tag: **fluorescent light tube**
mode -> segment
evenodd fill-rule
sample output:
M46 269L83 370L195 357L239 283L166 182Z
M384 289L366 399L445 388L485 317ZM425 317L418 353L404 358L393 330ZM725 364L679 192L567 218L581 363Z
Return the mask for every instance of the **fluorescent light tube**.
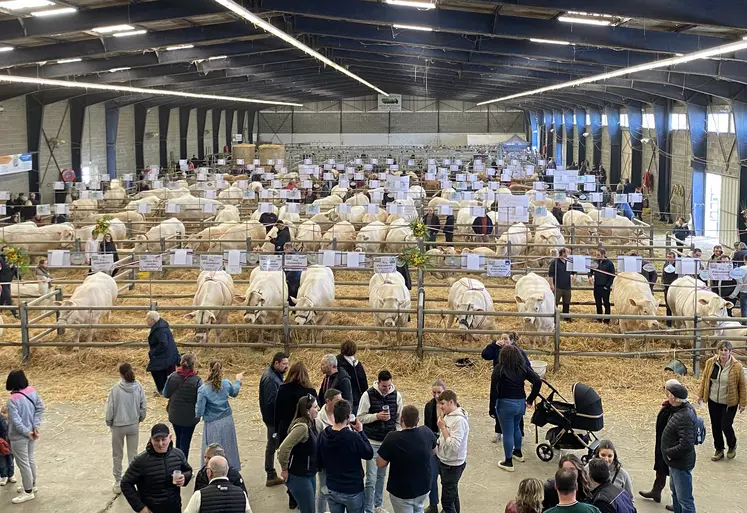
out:
M429 27L413 25L399 24L393 24L393 27L399 29L413 30L420 31L432 32L434 30L433 29Z
M196 99L202 99L243 103L262 104L303 107L303 104L298 103L253 99L238 97L191 93L187 92L159 89L141 88L107 84L50 79L5 75L0 74L0 83L10 83L36 85L100 91L110 91L137 94L155 95Z
M57 64L65 64L70 63L81 62L82 60L82 58L70 58L68 59L62 59L57 61Z
M8 52L14 50L14 47L12 46L0 46L0 52Z
M7 1L0 1L0 9L14 10L18 10L31 8L44 7L54 5L54 3L48 0L11 0Z
M386 0L386 4L400 6L417 8L422 9L432 9L436 8L436 4L431 2L411 0Z
M113 68L109 70L108 71L108 72L113 73L122 71L126 71L131 70L131 67L121 67L117 68Z
M571 43L567 41L553 40L548 39L530 38L530 41L536 43L552 44L559 45L570 45Z
M227 59L229 57L226 55L222 55L218 56L210 57L206 60L211 61Z
M568 88L625 76L638 72L664 68L697 60L704 59L747 49L747 35L743 40L701 50L688 54L650 62L584 78L557 84L478 103L477 105L482 105L515 99Z
M77 8L71 7L63 7L63 8L32 12L31 15L35 17L49 17L53 16L77 13Z
M213 0L225 7L230 11L291 45L331 67L353 79L385 96L389 96L389 94L324 56L294 38L231 0Z
M141 29L142 30L137 30L120 32L116 32L112 35L115 37L126 37L133 36L142 35L147 33L147 30Z
M121 25L116 25L99 27L91 29L91 31L101 34L108 34L116 32L129 31L135 30L134 26L123 24L119 24Z
M601 26L608 26L611 24L611 20L601 19L588 18L584 18L572 16L558 16L558 21L569 23L575 23L592 25Z
M194 45L190 44L185 44L183 45L171 46L166 48L166 51L174 51L188 49L194 48Z

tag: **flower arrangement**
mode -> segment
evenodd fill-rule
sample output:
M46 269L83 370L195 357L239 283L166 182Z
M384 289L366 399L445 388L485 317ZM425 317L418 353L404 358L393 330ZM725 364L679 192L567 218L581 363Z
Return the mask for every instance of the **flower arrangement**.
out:
M427 228L425 224L420 218L416 218L409 225L412 231L414 236L418 238L422 238L426 236Z
M21 274L29 272L29 258L25 251L20 248L14 247L9 247L5 254L6 260L9 265L17 267Z
M98 237L98 235L103 235L109 232L111 222L112 218L111 216L105 216L97 220L96 225L92 233L94 237Z
M421 252L419 248L410 248L403 252L398 258L406 263L410 268L419 269L421 268L425 270L430 267L430 255L428 255L424 252Z

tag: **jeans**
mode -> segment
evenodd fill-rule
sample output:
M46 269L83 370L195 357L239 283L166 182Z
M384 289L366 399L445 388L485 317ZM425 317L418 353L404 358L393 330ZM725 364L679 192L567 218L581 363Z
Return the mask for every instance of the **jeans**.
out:
M437 235L437 231L431 231L430 229L426 231L426 235L425 240L429 242L435 242L436 240ZM434 247L434 245L433 244L429 244L425 243L425 249L426 251Z
M390 493L390 498L394 513L423 513L425 500L429 494L425 494L419 497L411 499L402 499L397 497Z
M730 449L735 448L737 441L733 425L737 410L737 406L729 407L724 404L717 403L709 399L708 404L709 415L711 420L711 427L713 435L715 449L722 452L725 448L724 443L724 435L726 438L726 442Z
M571 295L571 290L556 289L555 294L555 304L556 308L560 303L562 299L563 304L562 308L562 312L568 314L570 309ZM569 319L563 319L566 320L571 320Z
M739 296L740 302L740 316L743 317L747 317L747 293L745 292L741 292Z
M188 460L189 453L191 442L193 435L196 426L181 426L173 425L175 437L176 437L175 446L179 449L184 453L186 459Z
M8 478L14 476L14 458L12 453L7 455L0 455L0 478Z
M386 482L386 473L387 467L377 467L376 460L381 443L382 442L370 440L371 445L373 449L373 459L365 461L365 513L374 513L374 508L383 506L383 495Z
M672 326L672 322L669 318L672 316L672 312L670 307L667 301L667 295L669 287L670 286L664 286L664 294L666 310L666 315L669 319L666 320L666 324L669 328L670 327Z
M354 494L346 494L329 490L327 497L330 513L364 513L364 508L365 492L361 492Z
M277 438L274 438L276 431L274 426L266 425L266 433L267 435L265 451L265 457L264 461L265 471L269 477L273 477L276 475L276 471L274 463L274 458L277 447Z
M122 463L125 440L127 447L127 453L128 467L138 452L139 436L139 424L132 424L127 426L111 426L112 447L113 477L116 484L120 483L122 476Z
M286 484L288 488L297 502L300 513L315 513L316 475L306 476L299 476L289 473L288 479Z
M522 435L520 425L526 409L526 403L524 399L498 399L496 402L496 413L501 425L503 436L502 441L506 460L510 460L514 451L516 450L520 451L522 446Z
M326 485L326 470L319 470L317 474L318 482L316 493L316 513L326 513L328 510L327 494L328 492Z
M458 484L466 466L466 462L458 466L452 466L446 465L439 461L439 469L442 485L442 495L441 500L443 513L460 513L460 505Z
M435 454L431 456L431 487L429 495L429 506L438 506L439 502L438 486L439 468L439 462L438 458Z
M670 467L670 486L672 493L674 513L696 513L693 495L692 482L692 469L685 470L677 469Z
M30 492L36 484L35 444L35 441L26 438L11 441L12 448L15 460L22 477L22 483L24 490Z
M596 313L600 316L603 312L604 307L604 314L608 315L611 313L610 296L611 291L609 288L597 287L593 288L593 293L596 305ZM610 320L608 319L604 319L603 323L609 324Z

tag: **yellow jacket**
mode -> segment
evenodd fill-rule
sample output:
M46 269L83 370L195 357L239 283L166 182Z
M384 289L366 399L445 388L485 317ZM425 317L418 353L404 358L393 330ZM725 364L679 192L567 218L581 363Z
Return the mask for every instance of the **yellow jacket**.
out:
M728 377L727 400L727 406L731 407L739 405L743 407L747 406L747 385L742 364L733 356L731 356L731 366ZM710 394L711 380L711 375L714 365L718 358L717 354L706 361L701 377L699 392L699 399L707 402Z

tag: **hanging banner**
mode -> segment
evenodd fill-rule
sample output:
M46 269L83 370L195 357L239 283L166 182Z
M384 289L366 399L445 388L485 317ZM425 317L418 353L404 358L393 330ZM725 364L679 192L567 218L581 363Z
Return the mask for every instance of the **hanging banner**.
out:
M378 95L378 111L392 112L393 111L401 111L402 95L400 94L391 94L388 96L382 95Z
M24 153L22 154L8 155L0 156L0 174L5 174L29 171L32 169L32 157L31 153Z

